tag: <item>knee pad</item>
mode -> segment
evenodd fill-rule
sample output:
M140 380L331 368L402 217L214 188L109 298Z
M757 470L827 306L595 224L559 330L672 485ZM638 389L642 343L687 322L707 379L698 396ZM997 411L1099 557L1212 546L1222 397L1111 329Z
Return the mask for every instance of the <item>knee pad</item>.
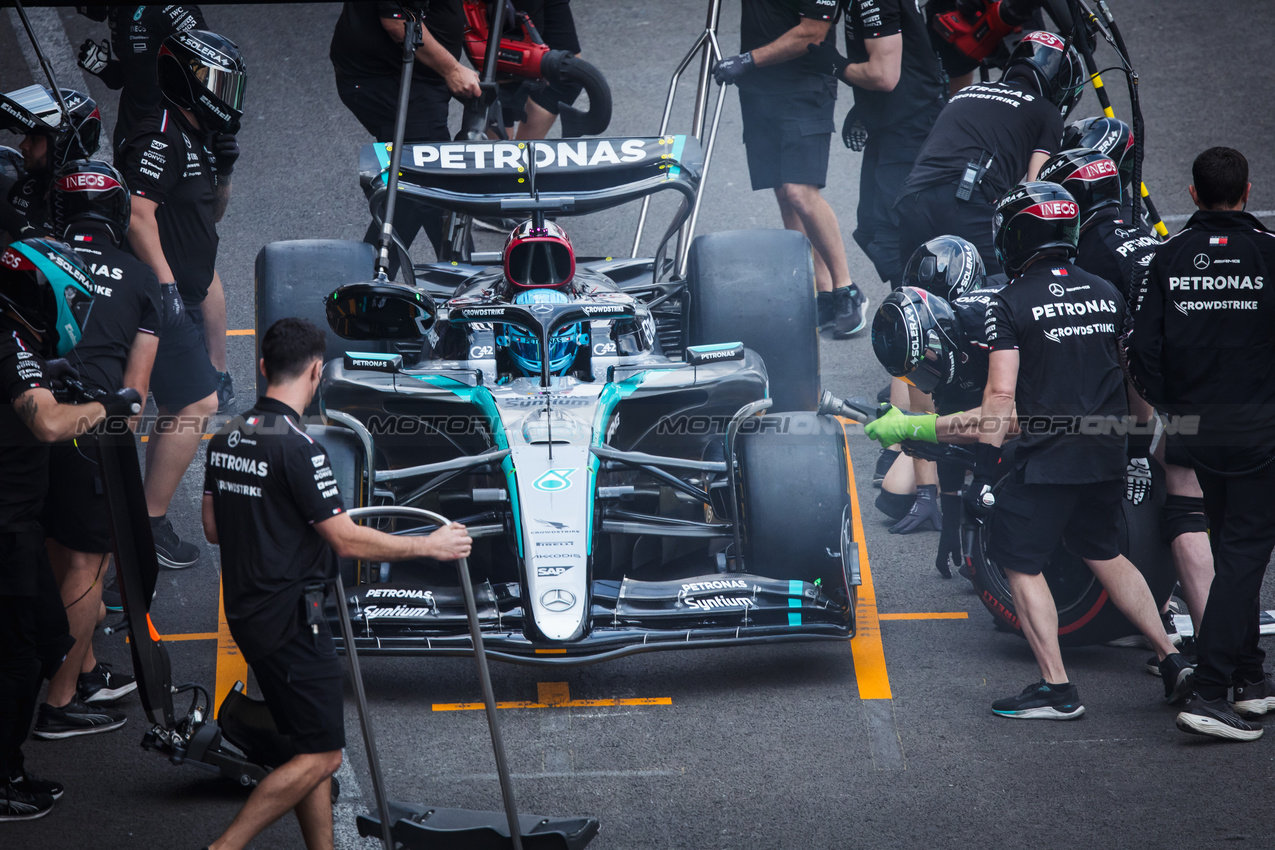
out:
M1171 543L1178 536L1189 533L1208 531L1207 517L1204 512L1204 498L1174 495L1170 494L1166 498L1161 512L1162 538L1166 543Z
M883 489L875 501L875 506L887 516L896 521L901 519L908 514L916 498L915 494L897 494L888 492Z

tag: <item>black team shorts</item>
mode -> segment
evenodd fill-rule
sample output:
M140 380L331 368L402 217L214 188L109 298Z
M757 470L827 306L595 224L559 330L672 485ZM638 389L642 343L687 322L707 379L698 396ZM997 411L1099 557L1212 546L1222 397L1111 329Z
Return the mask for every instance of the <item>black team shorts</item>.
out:
M826 184L831 135L836 130L833 114L836 99L835 82L830 82L830 90L797 91L784 93L754 92L740 89L740 98L744 140L752 190L772 189L784 184L812 185L822 189Z
M211 363L205 340L202 311L200 306L185 302L185 315L177 326L163 328L150 381L150 390L158 406L173 414L217 392L220 378Z
M1025 484L1010 478L998 492L988 531L988 557L1002 569L1033 575L1041 574L1059 545L1080 558L1094 560L1109 560L1120 555L1120 533L1119 528L1120 502L1124 495L1124 481L1118 480L1081 484Z
M85 553L112 553L112 535L109 510L101 477L96 445L67 443L50 446L49 487L44 503L42 523L46 534L68 549Z
M343 749L345 745L343 702L344 669L337 655L331 633L327 625L322 623L316 636L307 626L282 646L262 657L249 660L264 699L280 732L290 739L300 754L325 753Z

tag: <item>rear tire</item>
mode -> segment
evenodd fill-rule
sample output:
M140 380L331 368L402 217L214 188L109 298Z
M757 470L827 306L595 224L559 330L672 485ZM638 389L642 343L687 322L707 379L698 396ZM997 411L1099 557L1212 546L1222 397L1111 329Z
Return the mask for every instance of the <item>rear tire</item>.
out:
M819 584L828 598L845 605L847 623L852 625L858 572L857 551L850 525L849 472L844 438L840 424L831 417L802 412L757 417L746 422L756 424L738 437L741 491L741 527L747 572L772 578L800 580Z
M697 236L690 247L685 312L687 345L738 342L760 354L765 364L775 410L816 410L821 390L812 245L803 234L788 230L750 230L713 233Z
M328 329L324 300L338 286L370 278L374 272L374 246L361 242L338 240L293 240L266 244L258 253L255 266L257 359L261 357L261 343L266 330L282 317L297 317L311 321L328 334L325 361L342 355L348 343ZM257 382L258 395L265 393L265 379L258 371ZM318 413L317 400L304 412L311 414ZM375 344L359 343L361 350L375 350Z

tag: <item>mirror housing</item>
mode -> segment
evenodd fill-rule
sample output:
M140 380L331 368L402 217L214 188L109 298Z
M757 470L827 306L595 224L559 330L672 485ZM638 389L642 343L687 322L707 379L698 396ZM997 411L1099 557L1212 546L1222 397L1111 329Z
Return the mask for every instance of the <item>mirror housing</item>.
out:
M340 337L352 340L416 341L423 337L433 323L436 315L436 305L428 294L403 284L374 280L343 285L331 293L324 302L329 327Z

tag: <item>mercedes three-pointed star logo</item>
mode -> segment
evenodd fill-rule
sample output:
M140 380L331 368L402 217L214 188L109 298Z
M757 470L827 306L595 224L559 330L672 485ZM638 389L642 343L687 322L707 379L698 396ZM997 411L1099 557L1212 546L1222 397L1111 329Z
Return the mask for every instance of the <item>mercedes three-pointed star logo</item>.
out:
M556 613L565 612L576 605L576 596L565 589L555 588L547 591L539 597L541 604L545 609Z

